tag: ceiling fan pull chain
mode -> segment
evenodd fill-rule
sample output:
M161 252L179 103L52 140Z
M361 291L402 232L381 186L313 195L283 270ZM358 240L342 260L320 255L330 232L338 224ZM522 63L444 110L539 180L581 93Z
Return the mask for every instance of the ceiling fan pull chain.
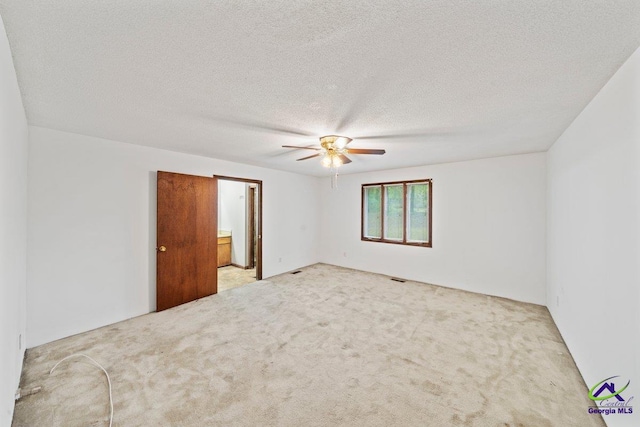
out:
M332 173L331 188L333 189L337 189L338 187L338 173L336 168L332 168Z

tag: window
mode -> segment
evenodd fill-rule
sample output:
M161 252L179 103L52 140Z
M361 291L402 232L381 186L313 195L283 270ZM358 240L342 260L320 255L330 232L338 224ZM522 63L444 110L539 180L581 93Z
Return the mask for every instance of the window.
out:
M432 247L431 237L432 182L429 178L425 180L368 184L362 185L362 217L361 240L370 241Z

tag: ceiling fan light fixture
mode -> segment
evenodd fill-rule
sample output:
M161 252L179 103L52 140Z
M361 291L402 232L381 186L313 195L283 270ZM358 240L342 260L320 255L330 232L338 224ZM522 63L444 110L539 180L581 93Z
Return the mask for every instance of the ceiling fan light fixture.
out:
M308 146L299 146L283 145L284 148L290 148L312 150L317 153L296 160L301 161L313 158L321 157L321 165L335 172L342 164L348 164L353 161L345 155L350 154L371 154L380 155L385 154L385 149L348 149L347 145L353 140L349 137L334 135L328 135L319 137L321 148L317 148Z
M337 168L343 164L342 160L337 154L329 152L329 153L325 154L321 161L322 166L333 169Z
M326 168L330 169L332 174L331 183L332 188L337 188L338 168L344 164L348 164L352 162L345 154L376 154L378 155L385 154L385 150L381 149L346 149L347 145L353 140L347 137L335 135L327 135L319 138L320 142L321 148L317 148L306 146L282 146L286 148L307 149L316 151L316 154L297 159L299 161L322 156L321 165Z

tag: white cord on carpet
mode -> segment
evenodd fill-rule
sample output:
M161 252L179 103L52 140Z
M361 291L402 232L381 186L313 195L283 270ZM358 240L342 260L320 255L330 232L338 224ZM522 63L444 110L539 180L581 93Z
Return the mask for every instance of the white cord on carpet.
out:
M112 386L111 381L109 375L105 369L100 364L90 357L84 354L80 353L76 353L68 356L62 359L54 365L50 372L50 376L59 364L70 358L75 357L84 357L90 360L94 365L102 370L106 376L108 383L109 392L110 414L109 427L112 427L113 415L113 407L112 390Z

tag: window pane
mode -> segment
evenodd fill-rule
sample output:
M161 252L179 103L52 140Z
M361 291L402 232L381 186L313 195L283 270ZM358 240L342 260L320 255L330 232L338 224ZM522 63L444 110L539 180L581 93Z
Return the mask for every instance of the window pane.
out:
M385 185L384 188L385 193L384 216L384 238L390 240L403 240L403 185Z
M428 211L429 189L428 183L419 183L417 184L407 184L407 191L407 242L416 242L425 243L429 241L428 230L428 219L429 215Z
M364 192L364 214L363 233L366 238L381 238L381 186L376 186L374 187L365 187Z

